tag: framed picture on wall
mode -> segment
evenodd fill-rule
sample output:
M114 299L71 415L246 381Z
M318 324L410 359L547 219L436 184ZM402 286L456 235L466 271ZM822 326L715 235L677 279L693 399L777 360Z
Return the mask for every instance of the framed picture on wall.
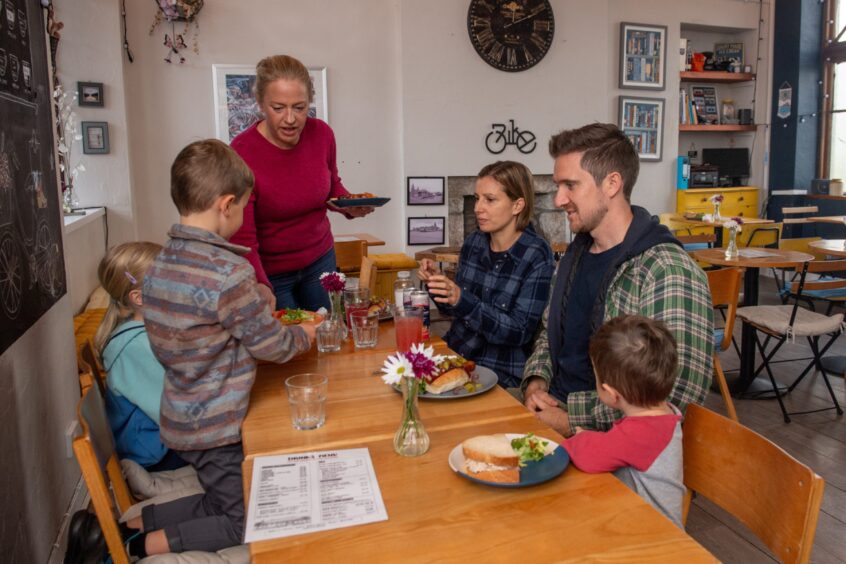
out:
M445 240L445 217L408 217L408 245L429 245L431 246L443 245Z
M103 107L104 103L103 83L87 82L78 82L78 106Z
M619 127L633 144L641 160L657 162L662 158L664 108L664 99L652 98L619 96Z
M91 122L81 121L83 152L85 154L108 154L110 150L108 128L108 122Z
M445 177L407 177L407 197L408 205L443 205L445 201L444 197L445 191Z
M255 98L256 71L254 65L238 65L217 64L212 65L214 96L216 137L228 144L240 133L263 117ZM328 123L328 101L326 75L326 67L308 69L314 88L314 99L308 110L309 117L320 119Z
M665 90L666 60L666 48L667 26L661 26L623 22L621 26L620 43L620 73L619 88L625 88L659 90Z

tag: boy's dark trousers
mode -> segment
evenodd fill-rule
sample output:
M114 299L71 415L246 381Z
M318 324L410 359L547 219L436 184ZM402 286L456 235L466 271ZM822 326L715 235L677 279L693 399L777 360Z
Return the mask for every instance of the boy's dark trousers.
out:
M192 550L212 552L243 543L245 515L243 492L243 481L241 464L244 458L241 442L205 450L189 451L178 451L179 456L194 467L205 493L194 495L157 505L143 507L142 514L143 525L145 533L164 528L171 552L182 552Z

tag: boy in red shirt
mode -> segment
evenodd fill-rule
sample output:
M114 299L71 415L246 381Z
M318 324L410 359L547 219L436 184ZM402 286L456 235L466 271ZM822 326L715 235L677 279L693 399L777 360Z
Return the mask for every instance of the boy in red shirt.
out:
M605 405L623 412L624 416L608 432L577 430L576 434L562 443L577 468L588 473L613 472L617 477L681 528L682 502L685 489L683 483L681 414L675 406L667 402L678 370L675 340L662 322L636 315L625 315L607 321L590 340L589 354L594 367L598 397Z

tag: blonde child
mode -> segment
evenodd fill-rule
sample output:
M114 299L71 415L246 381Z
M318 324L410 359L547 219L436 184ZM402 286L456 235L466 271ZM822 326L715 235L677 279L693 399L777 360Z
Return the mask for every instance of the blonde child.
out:
M680 527L684 489L683 482L681 412L666 400L673 387L678 369L676 343L672 335L660 321L637 315L625 315L609 320L590 339L589 354L594 367L598 397L605 405L623 412L624 416L608 432L588 431L577 428L577 434L562 443L577 468L588 473L612 472L622 481Z
M144 508L140 519L132 520L127 526L144 532L128 542L133 556L194 550L214 551L243 542L244 517L241 430L256 372L256 358L282 363L309 349L314 336L314 325L282 326L272 315L271 308L259 289L254 269L244 256L250 250L227 241L242 226L244 210L255 182L251 170L229 146L215 139L191 143L178 154L171 168L171 194L181 220L170 229L169 240L148 271L143 284L144 318L154 352L166 369L161 415L162 441L193 466L206 493Z
M118 457L131 459L151 471L175 469L187 465L178 455L163 445L159 433L160 402L164 383L164 368L153 355L141 312L142 301L141 286L146 271L162 248L159 244L147 242L132 242L119 245L110 249L99 265L98 276L101 285L110 296L110 303L104 318L95 336L95 347L100 354L107 372L106 409L108 420L114 436Z

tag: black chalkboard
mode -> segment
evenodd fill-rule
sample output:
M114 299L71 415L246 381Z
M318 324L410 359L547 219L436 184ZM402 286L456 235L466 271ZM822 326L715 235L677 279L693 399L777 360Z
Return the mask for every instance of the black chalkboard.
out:
M62 244L62 219L53 158L53 131L43 15L39 0L0 0L0 328L0 354L4 351L53 305L66 291L66 285Z

